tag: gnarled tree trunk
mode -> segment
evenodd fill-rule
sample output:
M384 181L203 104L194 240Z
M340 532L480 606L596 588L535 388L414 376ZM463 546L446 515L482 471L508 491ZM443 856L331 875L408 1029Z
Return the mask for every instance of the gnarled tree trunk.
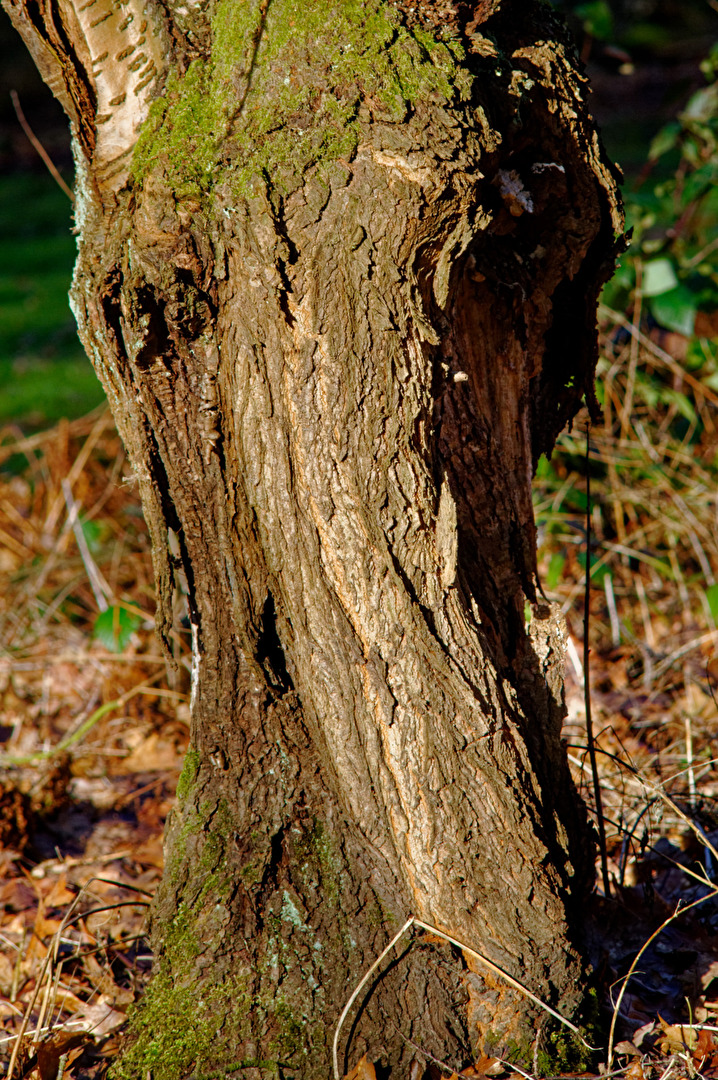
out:
M343 0L168 1L3 0L44 74L71 116L77 158L78 258L72 296L83 342L101 378L136 472L153 541L162 633L168 629L176 569L186 574L193 636L192 743L167 837L167 870L153 918L156 970L118 1076L169 1080L239 1067L250 1080L274 1072L315 1080L328 1076L333 1029L351 988L412 913L481 952L571 1019L579 1017L586 985L578 944L581 905L593 881L593 843L561 749L563 643L560 617L537 591L531 476L536 462L593 388L596 295L610 268L621 223L613 175L602 159L573 50L545 5L495 0L472 5ZM486 1046L519 1053L529 1045L536 1010L469 955L427 938L415 941L366 992L341 1035L341 1067L365 1051L403 1076L418 1047L457 1066Z

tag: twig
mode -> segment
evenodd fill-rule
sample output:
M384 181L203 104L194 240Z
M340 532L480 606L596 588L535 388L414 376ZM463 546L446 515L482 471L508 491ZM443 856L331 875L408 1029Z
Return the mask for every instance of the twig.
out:
M718 631L712 630L684 645L668 655L657 664L654 674L656 678L663 676L675 663L689 652L702 647L704 644L715 641L718 635Z
M585 675L575 643L570 633L567 636L567 652L575 673L582 687L585 683Z
M36 1027L39 1032L43 1027L49 1004L54 982L54 975L51 964L47 971L45 991L42 1001ZM36 1035L34 1042L39 1042L39 1035ZM58 963L58 968L61 966Z
M28 1004L20 1030L15 1040L5 1080L11 1080L18 1057L20 1046L26 1034L34 1034L36 1041L42 1032L41 1022L36 1025L35 1033L28 1033L29 1020L46 977L48 978L48 984L52 982L52 965L57 964L59 948L64 933L68 926L89 915L106 911L125 906L135 906L150 907L149 903L139 900L127 901L95 908L92 911L73 915L84 894L88 892L91 885L96 881L113 883L135 892L144 892L144 890L109 879L93 876L84 883L69 906L53 938L44 960L33 994ZM40 1020L44 1019L46 1002L40 1014ZM67 1030L71 1030L73 1025L71 1021L66 1026Z
M692 727L690 713L684 714L684 720L686 736L686 753L687 773L689 793L689 805L692 812L695 812L697 803L696 783L695 779L693 751ZM688 690L688 680L686 676L685 681L686 690Z
M623 981L614 1009L609 1035L607 1062L607 1069L610 1070L612 1062L615 1031L619 1011L628 982L634 973L641 957L649 946L656 938L674 919L713 896L718 895L718 889L714 888L711 893L692 902L684 907L680 907L680 900L676 909L650 936L636 955Z
M15 436L14 441L0 445L0 462L15 454L22 454L28 457L30 452L44 446L48 441L50 435L54 434L55 429L51 429L50 434L46 431L30 436L26 436L19 430ZM73 438L88 434L100 415L109 415L109 410L106 404L102 404L85 416L67 424L67 429L68 436ZM16 429L4 428L0 430L0 438L6 437L6 433L14 433Z
M591 710L591 697L589 672L590 658L589 633L590 625L591 553L591 502L590 479L590 421L586 428L586 448L585 455L586 477L586 555L584 609L584 639L583 648L584 696L587 740L593 785L599 840L599 847L604 895L608 898L612 895L609 876L606 839L601 790L598 775Z
M527 1071L517 1064L508 1062L503 1059L499 1058L498 1061L504 1066L513 1072L516 1072L526 1080L535 1080L535 1078Z
M621 643L621 635L620 624L617 611L612 579L610 572L604 575L604 589L611 627L612 644L614 648L618 648Z
M364 975L348 1000L339 1018L334 1035L332 1052L333 1056L333 1062L334 1080L341 1080L339 1071L338 1058L338 1046L341 1028L352 1005L365 985L384 959L415 922L413 915L407 921Z
M625 330L642 345L654 359L653 363L648 356L646 360L656 367L655 360L660 361L671 371L693 388L697 393L714 405L718 405L718 395L702 382L688 371L667 352L658 346L623 315L601 304L599 308L599 317L606 317Z
M473 956L511 986L529 999L565 1026L574 1032L587 1049L594 1051L599 1049L590 1045L581 1034L580 1029L570 1021L544 1002L526 987L485 956L453 937L431 925L414 918L414 924L430 933L443 938L450 943Z
M104 410L99 414L67 475L66 480L71 489L84 469L90 456L106 427L112 425L112 418L108 410ZM53 534L59 518L61 514L64 501L64 495L61 490L55 498L48 512L43 527L43 532L49 536Z
M653 792L670 807L677 816L686 823L706 849L718 863L718 851L711 841L703 828L686 814L674 800L663 790L661 786L649 780L632 765L611 752L598 747L596 751L609 758L627 771L644 787ZM680 866L684 872L711 887L716 888L710 881L701 877L693 872L687 867ZM585 767L582 762L568 754L570 759L582 769ZM567 744L570 749L571 744Z
M33 994L29 1002L18 1034L14 1044L5 1080L11 1080L18 1057L21 1044L27 1030L30 1018L48 970L57 959L60 941L72 914L77 906L83 894L94 878L90 878L82 887L70 905L63 919L54 936L52 947L48 948Z
M654 633L644 585L641 576L636 574L634 578L644 629L646 644L652 655L655 654L656 642ZM645 687L649 690L649 685Z
M108 610L108 604L107 597L113 600L112 591L99 570L91 554L79 520L80 504L75 500L68 480L66 478L61 481L61 486L75 538L99 611L104 612Z
M19 985L24 949L27 937L27 929L23 928L20 944L18 947L18 952L13 972L10 990L8 1000L13 1005L18 996Z
M338 1046L341 1029L351 1007L363 988L384 959L411 927L415 926L441 938L477 959L492 972L572 1031L588 1050L594 1051L598 1050L587 1042L577 1026L544 1002L526 987L485 956L454 937L412 915L361 979L341 1013L335 1032L333 1042L333 1058L334 1080L340 1080L338 1060Z
M17 92L13 89L9 92L17 118L24 132L34 148L41 158L58 185L73 203L75 198L73 191L67 185L41 143L30 127L22 109Z
M25 765L50 758L68 749L82 739L100 719L108 713L122 707L128 701L138 694L146 694L166 696L168 692L152 687L151 683L162 677L163 672L158 672L155 676L128 691L120 697L99 707L80 726L77 730L64 737L55 747L48 751L42 751L22 756L0 755L0 766L12 765L17 766Z

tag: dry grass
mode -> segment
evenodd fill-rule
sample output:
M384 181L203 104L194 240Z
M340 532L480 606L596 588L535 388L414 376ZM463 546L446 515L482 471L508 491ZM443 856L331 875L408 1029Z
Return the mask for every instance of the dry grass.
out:
M604 421L590 430L591 506L591 697L613 897L599 900L598 925L590 932L593 961L612 991L619 1064L631 1078L718 1074L715 1033L718 1016L718 952L715 945L718 914L714 881L718 872L718 778L715 747L718 544L718 397L712 389L716 343L704 342L705 365L688 372L664 346L682 346L674 334L667 342L649 335L613 312L604 312L600 366ZM586 744L582 654L587 531L585 515L586 421L580 418L561 438L550 469L544 468L535 488L541 564L548 595L564 607L570 635L565 736L577 784L589 805L593 802ZM631 966L643 946L638 972Z
M51 1080L63 1066L66 1078L102 1075L114 1052L128 1006L143 990L151 960L144 934L146 904L159 882L162 866L162 831L187 743L186 644L179 617L175 639L180 674L170 671L152 632L154 601L148 538L124 452L106 409L28 439L10 428L0 432L0 730L0 901L0 1007L5 1033L0 1038L0 1057L16 1076L33 1074ZM122 652L116 651L114 637L95 633L101 612L115 612L123 627Z

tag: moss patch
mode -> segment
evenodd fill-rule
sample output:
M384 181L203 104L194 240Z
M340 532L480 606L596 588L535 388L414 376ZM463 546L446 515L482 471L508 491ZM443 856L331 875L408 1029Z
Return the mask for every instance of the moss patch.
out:
M510 1062L532 1070L536 1067L536 1072L539 1077L562 1075L568 1073L582 1073L593 1069L596 1063L596 1054L589 1046L599 1046L603 1041L599 1024L599 1008L596 990L590 987L585 997L580 1014L576 1021L588 1046L575 1034L552 1019L542 1027L539 1048L536 1054L533 1038L521 1043L511 1041L505 1051L501 1045L501 1036L492 1037L490 1033L486 1038L487 1050L493 1044L495 1048L503 1050L500 1055Z
M402 27L390 6L378 0L305 0L273 0L263 17L260 0L216 0L212 17L212 59L194 61L183 76L170 75L163 96L155 101L135 147L132 176L139 183L158 163L164 166L178 195L208 191L231 171L235 190L247 192L254 177L263 176L280 189L292 189L310 165L352 155L359 138L359 108L363 101L389 122L400 123L418 102L432 98L443 102L468 97L472 78L460 68L464 50L450 37L444 42L423 31Z
M130 1013L130 1033L133 1043L110 1072L111 1080L143 1080L150 1070L153 1080L181 1080L195 1068L212 1065L221 1053L223 1023L228 1023L235 1029L240 1026L248 1008L247 985L239 980L212 986L203 981L200 994L195 988L199 980L194 965L200 954L200 946L188 909L182 904L177 914L166 929L164 953L159 966L141 1002Z
M179 801L184 802L195 782L199 771L200 757L198 752L190 747L187 751L185 757L182 771L178 780L176 792Z
M325 828L321 822L315 820L314 826L309 835L309 856L314 856L319 868L322 889L326 900L336 907L340 905L340 889L339 866L332 848L332 844Z

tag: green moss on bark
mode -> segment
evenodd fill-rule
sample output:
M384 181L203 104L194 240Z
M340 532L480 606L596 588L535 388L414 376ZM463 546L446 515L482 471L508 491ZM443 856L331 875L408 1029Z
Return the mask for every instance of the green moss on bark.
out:
M237 4L232 0L216 0L212 20L212 59L194 61L183 75L170 74L163 95L154 102L135 149L132 174L138 183L159 164L165 168L179 195L207 191L230 172L235 190L248 191L254 178L261 175L280 188L291 189L309 166L353 155L360 136L359 109L363 102L389 122L400 123L418 103L431 98L443 102L468 96L472 78L461 67L463 52L457 42L401 26L393 9L379 0L336 0L328 5L320 0L273 0L263 17L259 0Z
M484 1042L483 1050L490 1054L494 1051L505 1060L528 1069L540 1077L554 1076L593 1070L596 1064L596 1052L589 1047L599 1047L604 1041L601 1031L599 1002L595 988L591 987L586 993L576 1022L579 1026L582 1038L552 1019L542 1025L537 1033L539 1045L537 1050L534 1037L522 1042L511 1041L506 1047L499 1034L488 1033Z
M165 928L165 950L160 964L140 1004L131 1011L130 1020L131 1045L111 1071L111 1080L141 1080L150 1072L154 1080L180 1080L191 1072L216 1065L221 1059L222 1045L231 1045L246 1019L249 1004L246 981L238 978L214 986L201 978L196 966L201 949L193 917L185 905L181 905L175 917Z
M182 802L186 799L196 780L198 774L200 762L200 755L196 750L191 747L187 751L185 757L182 771L178 780L176 792L178 800Z

